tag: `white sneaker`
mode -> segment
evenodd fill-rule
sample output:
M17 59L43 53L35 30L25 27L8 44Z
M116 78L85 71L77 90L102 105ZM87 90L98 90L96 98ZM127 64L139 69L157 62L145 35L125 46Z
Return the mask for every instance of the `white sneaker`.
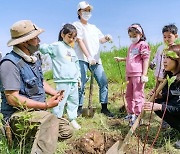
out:
M134 114L132 114L131 119L129 124L130 128L135 122L137 118L138 117Z
M74 128L78 130L82 127L75 121L77 120L72 120L71 123Z
M130 121L132 117L132 114L129 114L122 119L129 121Z

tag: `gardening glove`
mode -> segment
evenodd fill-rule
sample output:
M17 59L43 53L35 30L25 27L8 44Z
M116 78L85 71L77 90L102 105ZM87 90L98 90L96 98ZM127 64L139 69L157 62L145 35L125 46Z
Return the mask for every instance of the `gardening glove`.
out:
M87 59L90 65L95 65L96 64L96 60L90 56L88 57L87 58Z
M112 43L112 36L109 34L108 33L105 37L105 38L108 42Z
M148 77L144 75L142 75L141 78L141 82L144 83L148 82Z

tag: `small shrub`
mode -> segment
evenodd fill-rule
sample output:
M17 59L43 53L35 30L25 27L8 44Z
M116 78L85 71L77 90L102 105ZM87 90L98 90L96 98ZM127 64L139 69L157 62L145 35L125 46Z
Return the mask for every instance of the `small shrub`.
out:
M45 81L53 79L53 72L54 71L50 70L44 73L44 80L47 80Z

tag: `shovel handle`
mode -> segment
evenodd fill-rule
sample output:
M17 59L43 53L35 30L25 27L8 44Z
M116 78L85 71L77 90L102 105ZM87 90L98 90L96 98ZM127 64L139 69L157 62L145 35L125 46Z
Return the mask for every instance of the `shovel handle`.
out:
M94 78L94 72L92 71L91 73L90 84L89 97L88 108L91 108L92 106L92 102L93 88L93 84L94 80L93 82Z
M162 89L163 89L167 82L167 79L164 79L164 80L158 87L151 97L149 99L150 102L153 102L156 97Z

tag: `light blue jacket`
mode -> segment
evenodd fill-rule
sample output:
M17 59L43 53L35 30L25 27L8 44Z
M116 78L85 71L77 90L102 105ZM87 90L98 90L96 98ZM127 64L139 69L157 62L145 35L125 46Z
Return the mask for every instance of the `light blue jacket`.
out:
M54 82L78 82L79 79L80 81L80 72L78 59L74 50L74 49L62 41L58 41L51 44L44 44L40 45L40 49L39 49L42 54L49 54L51 58L52 62L52 65Z

